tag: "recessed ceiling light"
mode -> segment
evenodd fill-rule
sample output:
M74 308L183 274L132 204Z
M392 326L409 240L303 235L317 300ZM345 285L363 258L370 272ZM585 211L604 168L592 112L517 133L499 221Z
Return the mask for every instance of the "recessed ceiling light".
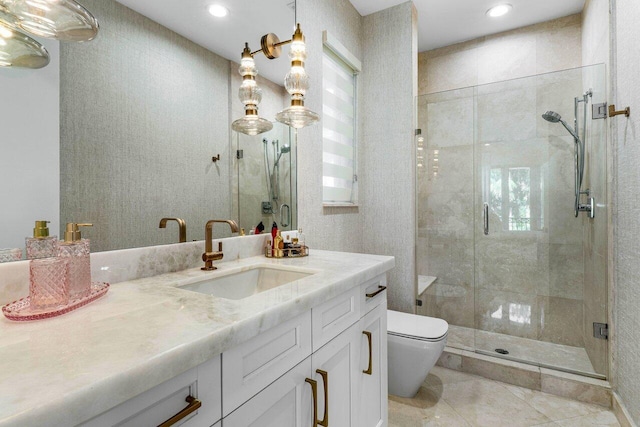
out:
M209 10L208 8L210 14L216 17L224 17L228 15L229 11L226 7L216 4L209 6Z
M486 13L487 15L491 17L499 17L504 15L511 11L512 7L512 5L508 4L503 4L490 8Z

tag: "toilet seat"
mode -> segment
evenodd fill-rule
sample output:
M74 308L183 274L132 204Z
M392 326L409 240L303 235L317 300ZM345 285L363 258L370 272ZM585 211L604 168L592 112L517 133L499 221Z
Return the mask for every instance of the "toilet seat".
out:
M448 323L442 319L388 310L387 323L388 334L390 335L423 341L436 342L446 339L448 332Z

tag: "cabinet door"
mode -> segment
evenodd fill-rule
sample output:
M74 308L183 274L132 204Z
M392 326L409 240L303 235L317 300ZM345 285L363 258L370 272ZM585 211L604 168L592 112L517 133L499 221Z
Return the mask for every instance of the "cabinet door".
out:
M305 381L311 375L311 356L303 361L223 419L223 427L313 427L312 412L313 402L311 385Z
M358 322L329 342L312 355L313 379L318 382L318 420L323 420L328 417L328 426L353 427L358 425L356 412L358 399L360 336L360 322Z
M361 351L359 375L360 387L361 392L359 396L359 412L360 427L382 427L387 425L388 416L387 385L387 331L386 322L387 314L385 300L368 313L361 321ZM368 336L370 333L370 341Z
M82 424L83 427L104 427L116 425L120 427L154 427L177 415L182 418L176 421L174 425L194 427L208 427L221 418L221 359L218 355L208 361L177 376L149 390ZM197 407L194 412L189 409Z

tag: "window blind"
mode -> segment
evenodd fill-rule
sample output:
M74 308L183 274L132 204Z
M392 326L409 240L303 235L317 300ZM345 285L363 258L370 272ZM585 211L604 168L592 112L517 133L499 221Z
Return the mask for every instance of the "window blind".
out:
M323 59L323 201L331 203L355 203L356 194L355 187L355 155L356 85L356 72L325 46Z

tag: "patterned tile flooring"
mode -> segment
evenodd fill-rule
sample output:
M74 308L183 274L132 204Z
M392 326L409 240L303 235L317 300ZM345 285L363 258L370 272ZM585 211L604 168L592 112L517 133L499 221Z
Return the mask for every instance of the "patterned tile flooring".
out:
M389 427L429 427L442 426L465 427L485 426L526 427L536 426L543 427L582 427L593 426L620 427L615 415L605 408L507 384L436 366L432 370L416 396L411 399L389 395Z

